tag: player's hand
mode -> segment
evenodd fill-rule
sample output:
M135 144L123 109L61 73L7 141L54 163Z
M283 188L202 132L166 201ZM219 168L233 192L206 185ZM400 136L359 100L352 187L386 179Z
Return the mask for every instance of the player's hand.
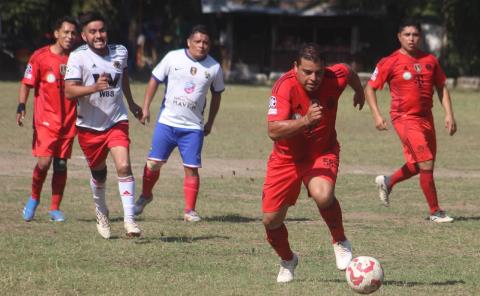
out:
M22 127L23 125L23 120L25 119L26 111L21 111L21 112L16 114L16 122L18 126Z
M322 111L323 107L317 102L313 102L309 107L305 116L302 117L308 127L314 126L315 125L319 122L322 117Z
M375 123L376 129L380 131L387 130L388 130L387 123L385 119L381 116L376 116L375 119Z
M139 121L141 122L141 120L143 116L142 108L136 104L134 103L133 103L129 105L130 110Z
M355 92L353 99L353 105L355 109L358 105L359 106L359 110L362 110L363 107L365 102L365 96L363 91L364 90Z
M110 78L108 74L104 73L100 75L100 76L95 84L95 87L96 91L102 91L107 89L111 87L110 86L109 82Z
M211 132L212 128L212 124L209 122L207 122L204 127L204 136L208 136Z
M448 131L449 135L451 136L455 134L457 130L457 126L455 120L452 116L446 116L445 121L445 127Z
M144 108L142 111L142 118L141 116L140 121L144 126L145 124L150 122L150 112L148 108Z

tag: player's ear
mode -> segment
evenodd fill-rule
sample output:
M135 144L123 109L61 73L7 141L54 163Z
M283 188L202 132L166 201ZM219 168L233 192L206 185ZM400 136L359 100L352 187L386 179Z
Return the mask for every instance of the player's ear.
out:
M299 71L298 70L298 66L297 61L294 61L293 64L295 72Z
M84 42L88 42L87 41L86 35L84 31L82 31L81 34L81 36Z
M59 30L55 29L57 30L54 30L53 34L54 33L55 40L59 38L60 34Z

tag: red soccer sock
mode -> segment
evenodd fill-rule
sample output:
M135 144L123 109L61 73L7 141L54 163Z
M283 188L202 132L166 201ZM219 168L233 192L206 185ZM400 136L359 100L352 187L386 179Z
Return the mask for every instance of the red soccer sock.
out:
M191 210L194 210L195 208L197 198L200 184L198 176L185 176L184 181L184 187L185 205L184 212L187 213Z
M52 178L52 193L50 210L59 210L60 204L62 200L65 187L67 178L67 172L66 170L64 171L54 171Z
M322 209L318 208L320 213L328 227L331 234L333 243L340 242L346 240L344 232L342 216L340 205L337 199L335 197L334 200L328 208Z
M278 255L282 260L286 260L288 261L293 259L293 253L290 247L288 239L288 231L284 223L279 228L275 229L269 229L265 228L266 232L266 239Z
M410 178L415 175L419 173L419 169L417 165L414 163L409 163L407 162L399 169L392 174L389 179L389 188L391 189L396 184L400 182Z
M424 194L430 209L430 214L432 214L438 210L440 209L438 202L436 188L433 176L433 170L421 170L420 168L420 185Z
M31 195L32 199L36 200L40 200L41 193L43 185L44 182L48 173L48 170L43 171L36 165L33 171L32 180L32 190Z
M149 169L145 164L143 176L142 191L142 196L145 198L152 198L153 196L152 190L154 186L158 180L160 175L160 170L156 170L156 171Z

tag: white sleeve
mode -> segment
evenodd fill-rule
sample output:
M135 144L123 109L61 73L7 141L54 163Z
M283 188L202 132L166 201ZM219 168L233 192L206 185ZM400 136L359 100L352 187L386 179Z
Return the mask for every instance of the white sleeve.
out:
M68 59L67 66L67 70L64 79L67 80L82 80L82 69L81 56L77 54L74 52L75 53L71 53Z
M222 69L219 64L218 67L218 69L215 76L212 84L211 91L216 92L223 92L225 89L223 73Z
M171 54L169 52L152 71L152 76L159 82L164 82L168 76L170 65Z
M117 45L117 49L121 55L122 61L121 69L124 69L128 67L128 51L126 47L122 45Z

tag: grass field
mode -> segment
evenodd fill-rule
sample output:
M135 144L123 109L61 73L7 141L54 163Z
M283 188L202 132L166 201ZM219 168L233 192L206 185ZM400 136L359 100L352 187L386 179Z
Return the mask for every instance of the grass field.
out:
M88 184L89 172L77 143L69 166L69 177L62 207L68 220L64 223L51 224L47 219L50 191L49 179L45 182L42 199L34 221L27 223L21 219L21 210L30 191L31 172L36 160L30 155L32 97L27 107L30 112L24 128L15 126L15 113L18 84L1 82L0 90L5 107L0 110L0 182L1 186L0 205L0 295L350 295L354 294L347 286L344 273L336 270L328 231L311 201L302 193L297 205L290 210L287 222L292 248L301 255L295 281L285 285L275 284L279 260L264 239L260 207L261 191L266 160L272 145L266 134L265 119L269 87L228 86L213 132L206 140L204 148L201 187L197 208L205 221L194 225L186 224L181 220L183 201L181 163L176 152L162 171L161 178L155 189L155 198L139 221L145 236L139 239L126 239L123 234L122 213L113 166L110 161L107 195L111 215L114 238L106 241L96 233L93 201ZM457 220L451 225L437 225L427 221L427 206L416 178L399 184L391 195L392 203L390 208L381 207L373 182L375 175L390 172L403 163L400 144L392 129L382 133L375 131L368 107L360 113L352 108L352 92L346 91L341 100L337 122L337 129L342 146L341 165L336 192L343 208L346 233L352 243L355 255L370 255L379 259L385 268L385 283L376 295L479 295L480 253L479 223L480 215L479 186L480 182L479 99L478 93L453 92L454 108L460 131L453 137L447 136L443 126L443 111L437 100L435 107L438 141L436 180L440 203ZM131 121L131 154L138 192L141 187L142 169L149 146L153 123L146 127ZM133 91L137 102L141 103L145 84L133 83ZM388 93L381 93L381 107L387 117ZM157 96L151 112L158 112L160 100Z

